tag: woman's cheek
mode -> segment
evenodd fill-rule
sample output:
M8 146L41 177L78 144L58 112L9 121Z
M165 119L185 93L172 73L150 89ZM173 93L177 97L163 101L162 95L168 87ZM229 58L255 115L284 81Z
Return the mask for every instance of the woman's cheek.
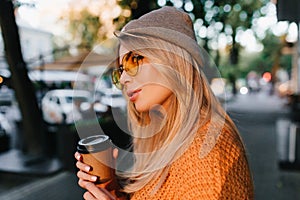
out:
M149 100L145 100L141 94L134 103L135 107L138 112L145 112L149 111L149 109L151 106L149 102L147 101Z

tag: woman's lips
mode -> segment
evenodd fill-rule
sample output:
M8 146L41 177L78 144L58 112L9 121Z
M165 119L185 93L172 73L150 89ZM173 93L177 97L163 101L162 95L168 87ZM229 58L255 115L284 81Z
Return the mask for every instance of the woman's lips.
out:
M137 99L138 95L141 90L142 89L137 89L139 90L129 91L128 90L127 94L129 98L129 100L133 102Z

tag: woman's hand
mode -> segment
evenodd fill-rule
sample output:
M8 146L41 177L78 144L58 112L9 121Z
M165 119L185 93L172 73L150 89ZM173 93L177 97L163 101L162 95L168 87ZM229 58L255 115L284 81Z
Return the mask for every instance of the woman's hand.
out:
M77 158L76 167L80 170L77 173L77 178L78 176L79 180L89 181L92 182L96 182L98 179L98 177L93 175L90 175L89 173L92 169L92 167L82 162L82 157L80 153L76 152L75 155L76 160ZM82 187L80 184L79 185Z
M87 181L79 180L80 184L81 185L88 191L86 192L85 192L83 196L85 200L117 200L117 198L112 195L109 191L104 188L98 187L93 183Z
M87 190L88 191L84 193L84 199L89 200L103 199L107 200L118 199L127 199L123 197L119 198L115 197L120 195L116 195L117 185L114 179L111 182L102 184L97 184L96 186L95 182L98 180L98 176L91 175L88 173L92 170L90 166L82 162L82 157L80 153L76 152L75 154L75 158L77 159L76 165L79 170L77 174L77 176L79 179L78 183L80 187L81 187ZM113 157L116 158L118 154L118 150L114 149L113 153Z

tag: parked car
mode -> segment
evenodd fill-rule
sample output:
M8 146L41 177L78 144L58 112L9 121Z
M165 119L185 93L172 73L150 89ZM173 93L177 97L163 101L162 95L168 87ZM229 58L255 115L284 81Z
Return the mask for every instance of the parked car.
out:
M120 108L123 110L125 109L126 105L127 104L125 99L123 96L121 91L115 88L102 88L100 92L99 90L100 96L100 102L105 105L109 106L113 108Z
M48 92L45 95L42 99L42 107L43 117L46 122L52 124L61 124L63 123L70 124L74 123L74 121L82 119L82 113L87 110L95 108L94 106L99 109L99 105L96 105L92 102L92 96L90 92L84 90L62 89L56 89ZM103 106L102 109L106 109Z
M102 74L101 78L97 79L95 90L95 100L99 101L102 104L108 106L112 108L119 108L123 110L127 109L126 108L127 103L124 97L123 96L122 91L118 89L112 84L111 77L111 73L112 69L110 68Z

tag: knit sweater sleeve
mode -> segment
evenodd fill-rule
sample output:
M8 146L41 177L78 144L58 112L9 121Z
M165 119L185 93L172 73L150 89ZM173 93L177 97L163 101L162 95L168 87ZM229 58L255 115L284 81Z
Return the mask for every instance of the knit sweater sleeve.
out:
M224 199L247 200L253 199L253 187L249 169L242 143L236 133L231 133L227 131L223 131L220 135L216 144L209 154L202 158L199 157L200 148L203 141L202 135L197 135L191 145L183 155L171 165L169 172L164 182L158 190L154 192L153 190L159 181L160 180L153 180L142 189L134 194L131 199L138 200L154 200L158 199L163 200L192 200L199 199L203 200Z

